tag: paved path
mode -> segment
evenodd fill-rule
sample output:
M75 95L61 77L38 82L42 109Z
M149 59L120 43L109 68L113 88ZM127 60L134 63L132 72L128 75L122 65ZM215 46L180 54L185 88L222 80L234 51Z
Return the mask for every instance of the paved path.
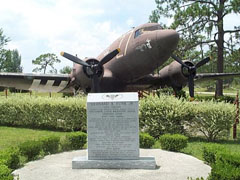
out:
M197 94L202 94L211 95L215 95L215 92L194 92ZM223 93L224 95L231 96L236 96L237 92L237 91L236 89L236 93Z
M27 163L24 167L13 172L15 175L18 174L21 180L79 180L77 179L86 180L187 180L187 177L194 177L192 178L202 177L206 178L210 172L211 168L203 163L203 162L191 156L181 153L177 153L165 151L158 149L140 149L140 156L154 156L159 167L155 170L139 170L133 169L129 170L125 169L71 169L71 162L73 157L86 155L86 150L81 150L69 152L46 156L44 159L31 162Z

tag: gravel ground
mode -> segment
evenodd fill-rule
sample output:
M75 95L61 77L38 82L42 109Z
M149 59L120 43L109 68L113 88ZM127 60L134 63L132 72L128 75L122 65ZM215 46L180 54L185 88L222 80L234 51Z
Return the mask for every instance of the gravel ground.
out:
M24 167L13 172L14 175L18 175L20 180L79 180L77 179L86 180L152 180L185 180L189 177L195 178L200 177L206 178L211 171L210 167L194 157L181 153L170 152L157 149L140 149L140 156L153 156L155 157L158 168L154 170L126 169L72 169L71 166L73 157L81 156L85 156L88 152L85 150L80 150L76 151L68 152L52 155L47 156L43 159L27 163Z

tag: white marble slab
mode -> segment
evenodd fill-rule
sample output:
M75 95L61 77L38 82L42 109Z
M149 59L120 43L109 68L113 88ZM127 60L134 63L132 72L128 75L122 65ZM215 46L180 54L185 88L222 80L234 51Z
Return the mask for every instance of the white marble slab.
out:
M139 157L139 136L138 97L138 93L89 93L87 100L87 122L88 144L88 152L87 156L81 157L75 157L72 162L72 168L75 169L156 169L155 157Z
M103 93L105 94L100 93L98 94L90 94L87 103L87 120L88 142L88 159L94 160L121 159L139 159L139 129L138 106L138 100L137 93ZM116 97L117 99L114 98L106 99L102 97ZM102 98L102 103L98 100ZM121 97L121 102L119 98L119 97ZM96 102L93 100L96 99Z
M72 168L75 169L156 169L156 165L155 158L153 157L141 157L137 160L88 160L86 156L80 156L82 157L77 157L73 159L72 164Z

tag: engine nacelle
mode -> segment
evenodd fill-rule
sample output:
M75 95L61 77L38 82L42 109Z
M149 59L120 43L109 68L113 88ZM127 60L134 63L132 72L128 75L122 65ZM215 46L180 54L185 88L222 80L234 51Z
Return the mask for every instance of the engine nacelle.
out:
M82 87L80 88L84 90L83 91L87 93L91 91L92 82L92 78L91 73L89 68L78 64L74 64L73 70L70 76L72 81L75 85L77 87ZM89 58L84 60L84 61L89 62L87 63L91 65L98 64L99 61L96 59L92 58ZM98 73L98 76L100 81L103 75L104 70L102 67L101 69Z
M189 72L188 74L188 69L177 62L175 61L170 64L171 65L166 66L162 69L159 71L159 75L161 78L162 83L167 86L171 87L180 88L186 85L188 80ZM184 63L190 66L194 66L192 62L188 61L184 61Z

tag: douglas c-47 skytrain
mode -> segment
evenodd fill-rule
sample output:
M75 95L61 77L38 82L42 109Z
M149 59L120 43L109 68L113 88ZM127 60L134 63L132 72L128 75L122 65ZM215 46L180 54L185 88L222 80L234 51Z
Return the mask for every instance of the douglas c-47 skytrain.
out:
M195 65L190 61L183 61L173 54L177 46L179 39L179 35L175 30L167 29L162 29L160 25L156 23L147 23L133 29L124 34L116 40L96 58L87 58L82 60L75 56L69 54L65 52L61 52L62 56L74 62L74 65L71 74L67 75L61 74L39 74L17 73L0 73L0 86L5 87L13 87L17 89L47 92L73 92L81 89L85 92L125 92L149 89L157 89L167 86L171 87L175 90L179 90L188 83L190 96L194 98L194 80L205 80L239 76L240 73L217 73L197 74L195 70L206 63L210 60L209 56ZM152 75L152 72L169 59L171 56L175 61L161 69L157 75Z

